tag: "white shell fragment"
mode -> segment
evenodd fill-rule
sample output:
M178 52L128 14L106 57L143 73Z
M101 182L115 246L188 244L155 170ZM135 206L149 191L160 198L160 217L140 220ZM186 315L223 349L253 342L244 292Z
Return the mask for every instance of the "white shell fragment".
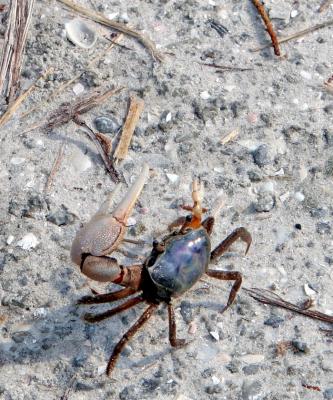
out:
M174 184L178 183L179 179L179 176L175 174L169 173L166 174L166 175L170 183Z
M304 284L304 290L305 294L311 298L314 298L316 296L316 292L312 289L310 287L308 284Z
M17 245L25 250L29 250L36 247L37 246L39 242L36 236L32 233L27 233L17 244Z
M212 337L217 341L219 341L220 338L219 335L218 331L211 331L209 332Z
M7 239L7 245L10 245L14 240L14 236L13 235L9 235Z
M72 89L75 95L77 95L82 94L85 90L84 86L80 83L78 83L74 85Z
M94 31L88 27L88 25L81 20L77 18L66 23L65 26L67 38L74 44L82 48L88 49L94 46L96 39L96 35Z

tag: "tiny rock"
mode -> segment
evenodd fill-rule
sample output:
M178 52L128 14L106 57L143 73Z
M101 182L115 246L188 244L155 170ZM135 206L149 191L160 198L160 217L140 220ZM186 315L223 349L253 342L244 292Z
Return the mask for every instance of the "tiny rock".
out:
M25 250L29 250L36 247L37 246L39 242L36 236L32 233L29 233L23 237L17 244L17 245Z
M219 341L220 337L219 338L219 333L216 331L211 331L209 332L212 337L217 341Z
M78 95L84 92L85 90L84 86L80 83L78 83L74 85L72 89L75 95Z
M178 183L179 179L179 176L175 174L167 173L166 175L170 183L174 184Z

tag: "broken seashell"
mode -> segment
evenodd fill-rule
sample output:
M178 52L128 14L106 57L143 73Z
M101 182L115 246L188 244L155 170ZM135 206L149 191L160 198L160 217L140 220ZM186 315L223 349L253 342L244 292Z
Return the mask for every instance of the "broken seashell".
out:
M94 46L96 39L96 35L94 31L86 24L80 19L76 18L66 23L65 26L67 38L74 44L82 48L88 49Z

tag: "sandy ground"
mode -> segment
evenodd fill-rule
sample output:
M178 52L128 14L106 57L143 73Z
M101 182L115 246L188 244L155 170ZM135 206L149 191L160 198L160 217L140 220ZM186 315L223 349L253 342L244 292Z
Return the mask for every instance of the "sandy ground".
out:
M240 399L244 400L333 399L333 361L332 338L319 329L332 329L329 325L258 303L241 290L234 305L223 316L219 313L227 299L231 283L206 278L175 302L178 337L192 341L184 349L172 350L169 345L167 311L164 305L122 352L111 380L103 374L114 345L144 310L144 304L96 325L88 325L81 317L87 308L75 305L77 298L90 293L89 286L99 291L115 290L115 286L89 281L70 260L69 251L76 231L96 210L115 186L106 172L95 147L77 126L70 123L47 132L40 128L27 132L28 128L44 120L64 101L71 102L97 88L124 87L123 91L83 116L92 127L96 117L105 116L121 126L125 120L130 93L144 98L145 106L127 158L117 167L128 183L137 176L145 160L153 171L134 211L128 237L147 241L147 247L126 246L131 252L147 255L153 238L162 236L168 223L182 214L179 205L190 202L190 185L194 176L200 176L205 188L204 205L210 209L219 195L223 197L224 205L217 217L212 240L213 247L238 226L246 227L254 238L249 254L244 257L244 244L238 243L216 263L215 268L240 271L243 275L243 286L271 289L291 302L300 303L313 296L316 309L332 314L333 244L332 233L333 117L333 97L322 85L332 74L333 29L328 27L283 45L281 58L276 57L271 49L250 52L269 39L251 1L170 1L166 0L138 1L92 1L101 12L127 22L151 37L165 55L163 63L155 62L143 46L131 38L123 38L118 46L105 53L109 42L101 36L108 31L89 23L99 33L95 46L86 50L72 44L65 38L64 23L77 16L55 1L36 1L27 43L22 74L23 87L28 87L47 67L54 66L54 73L39 83L37 88L16 114L1 130L0 208L1 212L0 297L1 345L0 360L0 397L7 400L58 399L67 393L69 399L178 399ZM265 3L279 35L287 35L333 18L332 5L319 14L319 1L271 1ZM64 143L64 156L48 194L43 190L56 156ZM76 83L52 99L51 92L80 72L85 72ZM215 68L202 65L211 63L249 70L218 73ZM210 19L218 22L229 30L222 36L211 27ZM295 344L278 356L277 344L291 341ZM220 140L235 129L239 136L225 145ZM101 59L88 69L87 64L98 55ZM133 261L116 254L119 259L129 264ZM20 116L41 102L40 108ZM110 306L90 307L97 312ZM3 12L1 34L6 20ZM92 2L81 3L92 9Z

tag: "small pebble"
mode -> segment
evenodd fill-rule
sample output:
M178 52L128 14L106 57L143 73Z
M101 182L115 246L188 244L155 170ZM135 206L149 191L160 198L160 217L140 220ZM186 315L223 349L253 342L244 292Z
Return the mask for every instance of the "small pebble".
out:
M223 389L222 385L218 384L216 384L214 385L205 386L207 387L205 389L206 393L210 394L214 394L221 393Z
M242 370L243 371L245 375L255 375L259 370L260 366L256 364L252 364L250 365L244 366Z
M323 222L318 222L316 226L317 233L322 234L330 234L331 232L331 227L329 223Z
M73 87L72 89L75 95L77 95L82 94L85 90L84 86L80 83L76 83Z
M308 346L305 342L302 342L297 340L293 340L292 342L292 346L295 348L296 352L309 353L310 350Z
M269 150L267 145L263 144L264 145L260 145L252 154L254 162L260 167L270 164L271 160L269 156Z
M301 224L297 223L296 223L294 227L296 228L294 229L301 230L302 228Z
M94 123L95 126L98 132L103 133L115 133L117 132L119 128L119 124L113 119L106 117L103 116L95 118Z
M9 235L6 242L8 246L9 245L14 241L14 236L13 235Z
M63 206L63 208L52 213L51 213L46 217L47 221L48 221L58 226L62 226L67 225L74 223L75 219L75 215L69 212L67 208Z
M264 325L267 325L272 327L273 328L278 328L284 321L284 319L278 316L271 316L271 317L264 321Z
M308 72L303 70L301 72L300 70L300 75L305 79L306 79L310 80L312 77L311 73Z
M333 388L329 388L325 390L324 393L324 399L327 400L333 400Z
M254 205L256 211L259 212L268 212L272 210L274 208L275 204L275 200L274 196L270 193L269 192L265 192L263 193L259 193L257 200L257 201Z
M25 158L21 157L13 157L10 161L11 164L15 165L19 165L25 162L26 160Z
M298 10L294 9L293 9L290 14L291 19L292 18L295 18L298 14Z
M25 250L29 250L36 247L37 246L39 242L36 236L32 233L29 233L23 237L17 244L17 245Z
M303 286L305 294L311 298L315 297L317 293L311 288L310 287L308 284L304 284L304 286Z
M304 201L305 197L303 194L304 193L299 192L295 192L294 197L297 201L302 202Z
M79 150L77 149L78 150L74 150L71 156L70 161L74 168L77 173L81 173L86 171L87 170L92 167L92 164L89 157L85 155Z
M204 91L200 93L200 97L205 100L209 99L210 98L210 94L206 91Z
M244 381L242 387L242 400L259 400L261 397L262 384L258 381L248 382L250 381Z

